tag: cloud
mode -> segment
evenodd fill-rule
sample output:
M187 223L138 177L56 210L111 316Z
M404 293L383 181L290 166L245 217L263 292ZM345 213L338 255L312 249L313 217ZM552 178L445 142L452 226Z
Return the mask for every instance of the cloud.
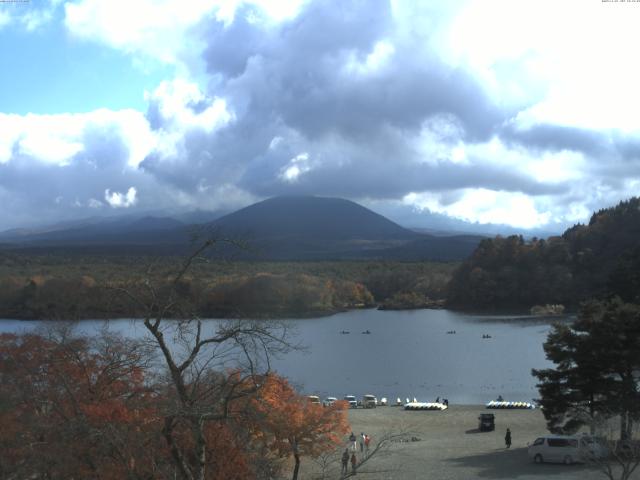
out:
M114 0L107 2L99 0L83 0L76 2L65 2L65 25L70 32L80 38L93 40L130 53L147 57L166 63L176 63L180 55L189 48L186 32L204 17L213 11L216 2L201 0L186 2L179 0L162 0L158 1L140 0L133 2L125 0Z
M0 10L0 29L7 25L11 22L11 17L8 12Z
M210 106L213 98L224 99L227 116L211 133L182 121L188 127L174 148L160 149L144 160L143 169L183 189L193 188L204 179L209 185L231 182L258 196L286 193L337 194L354 197L365 195L401 196L415 188L440 188L438 178L462 187L471 182L477 165L454 165L460 162L460 143L488 141L506 114L490 102L476 82L464 70L448 68L431 51L414 48L415 38L400 36L388 1L370 2L342 2L338 10L331 2L312 2L294 18L274 26L253 9L239 9L231 23L211 22L203 31L204 57L213 80L208 95L196 101ZM173 120L161 113L160 102L171 104L169 88L158 89L146 115L155 129L169 131ZM505 187L520 175L489 171L475 177L493 187L503 178ZM545 189L523 179L519 180L531 190ZM187 172L177 166L189 164ZM177 104L185 105L184 95Z
M176 80L164 83L149 96L148 120L158 138L156 146L140 165L146 173L188 195L212 193L225 185L233 185L250 198L287 194L313 194L342 196L351 198L396 200L435 193L443 212L478 219L512 220L529 225L572 217L544 209L551 200L581 195L578 190L591 181L595 166L609 172L598 160L613 153L632 160L638 143L619 133L605 134L586 128L539 122L532 109L537 97L524 104L520 93L498 102L487 80L463 62L441 54L442 25L429 19L435 15L455 17L466 9L462 2L447 10L393 4L382 0L374 2L345 1L337 8L334 2L320 1L306 3L295 15L276 23L261 9L244 3L227 19L209 18L192 29L204 47L202 53L210 81L206 91L192 83ZM604 173L594 181L602 186L602 198L615 198L614 174ZM513 71L523 51L519 46L510 51L507 44L503 57ZM493 204L493 214L471 208L481 197L483 205ZM516 205L529 220L516 219ZM492 73L494 81L501 81L502 70ZM501 207L503 201L515 208Z
M105 109L76 114L36 115L0 114L0 127L3 131L0 141L0 200L7 206L0 221L0 228L38 224L99 214L106 214L114 208L174 211L182 209L229 209L245 205L255 198L240 190L223 178L211 183L204 177L194 178L194 185L182 185L173 178L176 172L189 172L191 156L181 157L186 137L191 140L199 135L209 135L230 120L224 101L214 98L206 98L190 84L180 81L170 85L163 84L148 97L164 126L154 129L144 114L134 110L113 111ZM166 160L167 155L176 155L166 164L167 178L143 168L145 159L161 153Z
M533 3L521 9L506 1L402 2L383 0L312 0L295 2L142 0L138 2L82 0L64 3L64 24L73 37L130 53L134 62L151 61L171 65L172 77L146 93L147 112L98 110L80 114L36 115L0 115L0 199L40 217L105 212L115 208L234 208L264 197L283 194L338 195L375 204L400 204L469 220L504 222L525 226L570 222L589 209L598 208L637 192L640 175L640 135L632 117L621 105L635 106L638 73L628 60L620 69L619 88L602 90L605 78L616 74L615 54L589 37L600 14L612 19L609 5L585 6L585 22L575 26L575 38L567 33L567 24L575 25L575 1L553 9L557 16ZM637 38L632 21L624 21L615 38ZM596 62L579 46L587 41ZM631 53L634 42L615 52ZM592 72L600 61L607 71ZM549 34L541 35L541 25L549 26Z
M30 33L49 25L55 19L61 0L43 0L34 5L28 2L22 2L26 5L18 5L15 9L5 4L13 2L4 2L3 7L7 6L8 8L0 10L0 29L9 25L17 26Z
M137 192L135 187L130 187L125 194L118 192L112 192L108 189L105 190L105 200L107 204L114 208L127 208L132 206L136 204L137 199L136 198Z

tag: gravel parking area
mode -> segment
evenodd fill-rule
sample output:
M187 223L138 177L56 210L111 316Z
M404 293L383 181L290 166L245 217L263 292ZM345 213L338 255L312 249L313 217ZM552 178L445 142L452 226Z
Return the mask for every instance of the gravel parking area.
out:
M578 465L534 464L527 457L527 444L537 437L547 433L543 416L540 410L488 410L481 406L453 406L445 411L406 411L400 407L380 407L373 409L354 409L349 411L349 420L356 435L363 432L371 436L374 444L387 433L405 432L419 440L406 442L393 442L388 449L372 458L358 473L357 478L398 480L421 479L445 480L478 478L535 480L550 479L576 479L585 480L607 478L593 466ZM478 432L478 418L479 413L494 413L496 417L496 430L491 432ZM512 448L506 450L504 442L504 435L507 427L511 429L513 440ZM313 478L317 476L308 471L309 475L301 478Z

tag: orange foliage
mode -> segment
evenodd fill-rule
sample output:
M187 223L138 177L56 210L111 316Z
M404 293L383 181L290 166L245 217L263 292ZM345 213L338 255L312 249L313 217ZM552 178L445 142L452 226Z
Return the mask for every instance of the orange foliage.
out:
M0 341L0 478L74 478L111 480L127 478L159 479L174 475L173 459L163 435L166 414L175 418L175 437L188 458L194 446L189 417L176 417L170 390L166 385L149 385L136 349L123 340L110 337L94 344L83 338L50 339L35 335L2 334ZM228 418L206 422L203 434L206 440L206 480L249 480L256 477L258 470L269 473L261 476L273 477L277 459L290 456L312 456L334 448L348 430L345 405L341 403L326 407L311 404L294 390L285 379L275 375L243 378L239 371L217 376L228 385L232 385L237 398L230 402Z
M339 402L327 407L310 403L307 398L298 394L285 379L276 375L269 375L265 379L258 396L252 400L252 406L257 418L253 431L255 437L272 452L279 456L290 456L296 447L300 455L314 456L334 448L340 444L343 435L349 431L345 402Z
M106 353L93 352L86 340L78 339L55 341L34 335L17 336L5 334L0 336L0 423L4 426L0 431L0 477L5 478L15 475L22 479L45 474L51 478L124 478L132 474L145 475L152 464L149 453L162 450L162 445L155 445L153 450L144 448L145 444L154 443L154 438L146 435L149 429L149 419L155 416L152 396L148 389L131 353L122 345L114 343Z

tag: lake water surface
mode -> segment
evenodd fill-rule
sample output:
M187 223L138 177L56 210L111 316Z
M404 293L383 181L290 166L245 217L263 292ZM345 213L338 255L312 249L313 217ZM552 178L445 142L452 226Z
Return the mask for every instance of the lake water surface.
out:
M274 368L308 394L341 397L349 393L359 397L366 393L389 399L415 397L420 401L433 401L437 396L448 398L451 403L468 404L484 403L501 395L507 400L528 401L537 397L536 382L530 373L532 368L544 368L551 365L545 358L542 345L551 326L551 320L498 316L477 316L442 310L387 311L357 310L326 317L289 321L295 325L296 340L308 347L305 352L294 352L273 361ZM111 320L110 328L130 336L140 336L146 332L139 322L127 320ZM42 323L0 319L0 332L15 332L32 330ZM80 323L79 330L90 334L106 322L88 320ZM491 335L490 339L483 339L482 334ZM368 329L371 334L361 334ZM456 334L446 334L454 329ZM344 330L351 333L340 334Z

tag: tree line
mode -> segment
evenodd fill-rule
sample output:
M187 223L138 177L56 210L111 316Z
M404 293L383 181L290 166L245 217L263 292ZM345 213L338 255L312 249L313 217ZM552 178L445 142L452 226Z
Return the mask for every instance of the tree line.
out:
M442 299L453 268L453 264L384 262L231 262L207 261L194 265L178 286L185 295L191 297L194 310L202 317L231 317L235 316L276 317L321 315L352 308L372 307L392 300L407 307L425 304L428 299ZM144 314L137 305L125 297L112 295L114 288L126 287L131 290L144 290L144 282L151 277L160 287L167 288L171 270L180 262L179 258L143 259L120 257L26 257L22 255L8 255L0 258L0 316L7 318L30 319L68 319L134 317Z
M454 273L448 287L448 303L452 306L465 309L490 310L520 310L543 304L563 304L575 311L585 299L620 297L626 301L637 301L640 290L640 224L640 199L634 197L611 208L601 210L593 214L587 225L577 225L565 231L561 236L525 241L522 236L497 237L483 240L471 256Z
M200 320L182 283L192 265L212 242L208 242L159 285L150 278L140 290L117 285L112 292L136 304L143 313L141 320L147 335L140 340L127 339L105 331L91 338L76 335L66 327L48 328L44 333L25 335L2 334L0 342L0 477L8 479L34 478L51 479L155 479L180 478L185 480L273 478L292 465L294 480L298 475L302 459L331 451L341 445L348 428L345 402L324 407L310 403L283 378L270 371L270 358L296 348L289 341L286 323L232 319L209 325Z

